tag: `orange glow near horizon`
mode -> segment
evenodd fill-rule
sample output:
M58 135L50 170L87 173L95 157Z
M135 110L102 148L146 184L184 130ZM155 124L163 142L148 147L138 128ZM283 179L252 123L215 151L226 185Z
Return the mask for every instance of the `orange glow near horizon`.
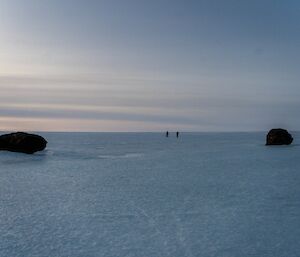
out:
M157 131L174 130L178 130L180 126L172 124L167 124L163 128L160 123L150 122L143 122L120 120L98 120L88 119L84 120L78 119L63 119L41 118L8 117L0 117L0 131L29 131L52 132L134 132ZM189 129L192 130L197 128L191 126Z

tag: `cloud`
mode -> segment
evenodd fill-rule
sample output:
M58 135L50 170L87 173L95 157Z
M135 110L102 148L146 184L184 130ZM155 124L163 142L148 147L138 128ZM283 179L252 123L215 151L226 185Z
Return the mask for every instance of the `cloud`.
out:
M3 119L14 118L18 124L22 121L21 117L27 120L34 120L36 124L42 124L36 120L51 120L56 119L60 120L55 130L63 130L67 127L66 123L72 120L81 121L86 124L97 124L97 128L93 127L87 130L102 130L104 121L110 124L119 124L112 130L117 130L125 124L138 124L138 127L130 128L135 131L143 127L153 128L163 130L168 127L185 129L222 131L227 130L255 130L264 129L278 121L291 127L300 127L296 117L299 107L297 93L291 98L290 93L284 94L275 90L270 91L271 87L264 83L258 92L251 89L251 82L247 81L247 85L239 88L236 81L226 77L223 85L218 85L217 81L211 81L206 85L198 87L190 82L176 81L174 88L171 79L154 79L145 77L123 76L112 77L107 75L86 77L81 75L68 76L6 75L1 74L0 79L0 115ZM213 88L207 90L208 86ZM9 124L13 124L11 119ZM185 88L188 83L189 87Z

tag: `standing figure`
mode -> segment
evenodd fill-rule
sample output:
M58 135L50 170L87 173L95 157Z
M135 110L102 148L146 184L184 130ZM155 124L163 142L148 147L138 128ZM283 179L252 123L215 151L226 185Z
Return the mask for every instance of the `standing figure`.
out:
M179 136L179 132L177 130L176 135L177 139Z
M166 133L166 137L168 137L169 136L169 132L167 131Z

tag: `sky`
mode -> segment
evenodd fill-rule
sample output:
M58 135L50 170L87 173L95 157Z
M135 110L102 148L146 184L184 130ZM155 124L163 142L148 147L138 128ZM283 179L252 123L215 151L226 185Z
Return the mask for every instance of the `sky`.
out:
M151 0L0 0L0 131L167 131L263 131L275 127L282 127L292 130L300 130L299 112L300 108L300 71L300 2L296 0L209 0L205 1Z

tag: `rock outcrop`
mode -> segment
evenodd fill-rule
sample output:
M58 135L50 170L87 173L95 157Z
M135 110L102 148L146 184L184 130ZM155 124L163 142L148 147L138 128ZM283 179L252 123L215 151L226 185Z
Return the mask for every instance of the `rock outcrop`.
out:
M30 154L36 153L35 152L44 150L46 148L47 142L44 138L38 135L21 132L18 132L9 134L1 135L0 138L0 150L5 150L15 152L20 152Z
M278 128L279 129L271 129L267 135L266 140L266 145L289 145L293 142L293 138L291 135L287 130Z

